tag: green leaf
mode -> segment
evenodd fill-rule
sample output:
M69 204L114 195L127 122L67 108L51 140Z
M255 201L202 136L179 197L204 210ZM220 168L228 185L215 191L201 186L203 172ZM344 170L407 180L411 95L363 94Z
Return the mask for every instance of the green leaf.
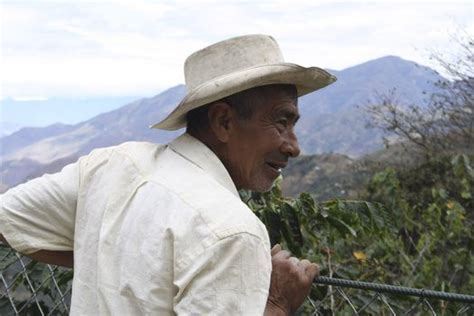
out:
M300 246L296 244L292 237L291 232L290 225L286 222L282 222L282 224L280 227L281 232L284 239L291 253L298 257L301 257L302 255Z
M281 218L279 214L275 212L268 210L264 212L265 224L267 228L269 234L270 240L272 246L276 244L281 242L282 237L281 232L281 228L283 225Z
M339 231L342 235L347 235L345 234L349 233L354 237L358 235L357 234L356 230L342 220L338 218L334 217L328 217L328 219L329 223Z
M471 193L467 191L463 191L461 194L461 197L464 199L470 199L472 198L472 194Z
M300 246L304 245L303 244L303 237L300 228L300 223L298 217L298 215L294 207L287 203L284 203L281 210L285 220L287 220L293 240Z

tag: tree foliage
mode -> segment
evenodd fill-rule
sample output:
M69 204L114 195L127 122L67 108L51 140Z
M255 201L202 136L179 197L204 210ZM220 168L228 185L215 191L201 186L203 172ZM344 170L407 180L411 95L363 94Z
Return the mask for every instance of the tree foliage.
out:
M357 280L463 293L474 293L473 264L474 235L471 228L474 223L474 167L468 155L457 155L451 159L445 158L425 163L410 170L397 171L390 168L374 175L367 189L367 195L360 198L373 202L333 200L318 203L306 192L295 198L282 197L278 183L270 192L262 193L241 192L243 198L267 227L272 244L280 243L287 247L295 256L307 258L320 264L321 275ZM316 300L328 295L327 288L317 288L310 294ZM362 293L352 299L362 305L369 300L369 293ZM335 311L342 300L329 301L325 307L328 312ZM454 307L444 303L441 309L445 312L455 312ZM374 306L369 312L377 314L381 311ZM408 301L399 308L407 308L412 302Z

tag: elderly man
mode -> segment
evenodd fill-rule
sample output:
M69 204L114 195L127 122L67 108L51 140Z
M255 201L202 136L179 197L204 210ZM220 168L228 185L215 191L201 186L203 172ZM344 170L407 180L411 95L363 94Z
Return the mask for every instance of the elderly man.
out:
M261 35L249 35L222 41L192 54L185 62L187 95L169 116L153 127L170 130L186 127L186 133L166 145L132 142L113 147L98 149L54 175L47 175L12 189L2 196L1 227L2 239L19 251L45 262L74 266L73 292L71 314L80 315L167 315L171 314L214 315L287 315L293 313L303 302L318 271L315 264L292 257L277 244L271 251L266 228L240 199L237 189L267 191L291 158L300 154L294 127L298 119L297 97L323 87L336 79L321 68L307 68L284 62L277 44L272 37Z

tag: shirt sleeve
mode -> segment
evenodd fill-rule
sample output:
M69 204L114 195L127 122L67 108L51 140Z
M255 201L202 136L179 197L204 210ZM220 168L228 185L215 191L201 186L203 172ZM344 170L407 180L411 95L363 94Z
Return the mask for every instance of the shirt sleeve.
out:
M52 175L48 174L12 188L0 197L0 231L11 247L20 252L28 254L41 250L55 250L60 251L73 250L74 230L74 225L79 184L79 161L63 168L61 172Z
M182 270L178 269L175 278L175 283L180 288L175 298L174 311L179 315L263 315L268 295L271 272L271 262L270 251L261 239L248 233L238 233L225 238L204 250L195 260Z

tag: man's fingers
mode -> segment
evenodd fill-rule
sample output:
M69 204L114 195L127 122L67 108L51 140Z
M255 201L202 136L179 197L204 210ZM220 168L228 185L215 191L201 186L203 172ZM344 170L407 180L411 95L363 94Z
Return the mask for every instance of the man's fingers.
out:
M282 250L281 244L276 244L271 250L272 260L288 260L295 266L300 270L300 273L305 274L308 278L312 279L319 275L319 267L317 264L313 263L306 259L300 260L296 257L292 257L290 252L286 250Z
M280 244L276 244L276 246L275 244L271 250L271 254L272 256L281 251L282 249Z
M291 253L288 251L286 250L282 250L273 255L272 259L287 259L291 257Z
M299 259L295 257L290 257L289 260L293 265L298 266L300 263Z
M291 255L291 253L290 252L286 250L282 250L282 248L280 244L276 244L271 250L272 259L273 258L282 259L286 259L290 257Z
M315 277L319 275L319 267L317 264L313 263L310 264L310 265L306 267L305 273L310 279L314 279Z
M300 261L298 265L306 276L312 279L318 275L319 275L319 267L317 264L313 263L306 259L304 259Z

